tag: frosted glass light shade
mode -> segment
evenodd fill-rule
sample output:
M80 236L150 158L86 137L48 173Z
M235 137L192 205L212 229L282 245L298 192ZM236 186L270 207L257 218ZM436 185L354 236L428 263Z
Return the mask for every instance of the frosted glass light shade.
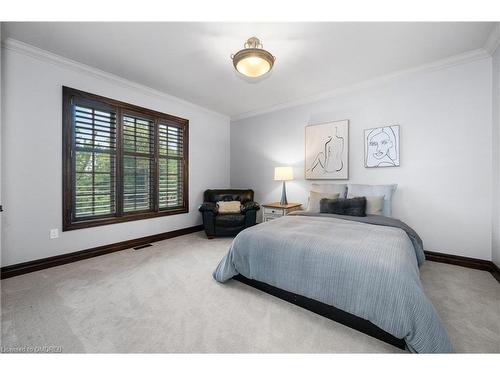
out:
M293 171L292 167L275 167L274 178L274 180L280 181L284 181L293 180Z
M235 54L231 56L234 68L241 74L253 78L259 77L269 72L273 67L275 61L275 57L271 53L266 50L264 50L262 44L258 38L253 37L248 39L244 46L245 48L239 51Z
M249 56L244 58L237 63L236 66L237 71L242 74L249 77L258 77L267 73L271 68L270 63L266 60L258 56Z

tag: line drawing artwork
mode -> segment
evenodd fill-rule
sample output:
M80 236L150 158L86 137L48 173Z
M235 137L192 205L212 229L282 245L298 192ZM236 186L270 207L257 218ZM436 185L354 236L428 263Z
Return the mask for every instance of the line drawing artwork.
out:
M306 126L306 141L305 174L307 179L348 179L348 120L313 125Z
M367 129L364 131L365 135L365 167L369 168L376 167L395 167L400 165L399 156L400 151L399 138L399 125L390 126Z
M322 169L324 173L331 173L335 171L338 172L342 170L344 165L342 159L342 155L344 148L344 138L339 136L338 135L338 129L339 128L335 127L335 138L337 142L331 142L335 139L331 136L328 136L326 141L324 144L324 151L319 152L316 156L311 166L307 171L314 171L318 166ZM331 164L334 167L330 168Z

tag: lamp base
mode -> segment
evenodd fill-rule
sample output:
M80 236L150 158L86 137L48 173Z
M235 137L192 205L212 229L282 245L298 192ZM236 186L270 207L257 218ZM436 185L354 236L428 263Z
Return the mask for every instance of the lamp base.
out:
M285 181L283 181L282 192L281 196L280 205L282 205L283 206L288 204L287 200L286 191L286 186Z

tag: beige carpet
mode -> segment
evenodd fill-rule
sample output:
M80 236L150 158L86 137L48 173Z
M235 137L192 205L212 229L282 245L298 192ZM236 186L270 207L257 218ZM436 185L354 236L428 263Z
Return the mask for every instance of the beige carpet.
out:
M212 280L211 273L228 248L231 239L208 240L201 232L156 243L151 247L136 251L128 250L4 280L1 285L2 293L2 348L29 346L60 346L64 352L331 352L401 352L391 346L332 321L234 281L222 285ZM490 273L427 261L421 269L421 276L427 294L435 306L457 352L500 352L500 286Z

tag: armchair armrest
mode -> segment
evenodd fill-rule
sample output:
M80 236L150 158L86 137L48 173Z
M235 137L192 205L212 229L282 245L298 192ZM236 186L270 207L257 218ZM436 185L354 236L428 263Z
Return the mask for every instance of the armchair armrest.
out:
M242 213L246 213L248 211L253 210L257 211L260 209L260 205L258 203L249 201L241 205L241 211Z
M199 206L199 211L202 212L211 212L215 214L219 213L218 212L218 209L216 204L212 202L205 202Z

